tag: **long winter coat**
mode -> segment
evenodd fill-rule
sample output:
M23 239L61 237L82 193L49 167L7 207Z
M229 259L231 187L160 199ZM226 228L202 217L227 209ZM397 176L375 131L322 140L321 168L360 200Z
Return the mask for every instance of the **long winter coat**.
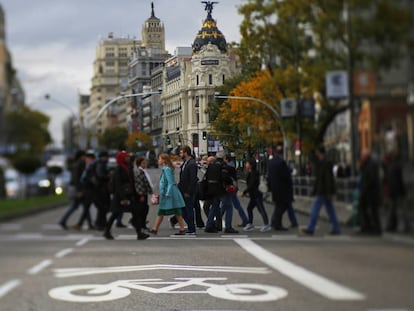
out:
M185 203L180 191L177 186L174 175L174 171L166 165L162 167L162 172L160 178L159 186L160 192L160 199L159 210L167 210L181 208L185 207Z

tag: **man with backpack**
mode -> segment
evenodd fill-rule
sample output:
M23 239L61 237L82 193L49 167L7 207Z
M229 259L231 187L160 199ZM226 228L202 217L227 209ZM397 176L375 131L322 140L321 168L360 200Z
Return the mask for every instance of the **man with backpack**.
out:
M217 225L221 227L221 224L215 223L216 214L220 212L220 203L221 205L221 210L222 214L225 214L225 228L224 232L234 234L239 232L232 227L233 206L232 205L231 194L226 191L227 186L233 186L233 181L230 174L230 167L223 162L224 153L220 151L216 153L216 158L213 162L209 164L206 172L206 176L208 184L208 196L210 197L211 207L209 211L205 232L210 233L217 233L218 231Z

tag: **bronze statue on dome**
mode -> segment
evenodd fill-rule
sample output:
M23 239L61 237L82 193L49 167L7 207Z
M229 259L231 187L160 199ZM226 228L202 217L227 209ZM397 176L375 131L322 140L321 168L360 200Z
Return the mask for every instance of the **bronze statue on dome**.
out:
M209 12L208 13L207 19L208 18L212 18L212 13L214 4L218 4L220 2L210 1L202 1L201 3L205 4L205 11Z

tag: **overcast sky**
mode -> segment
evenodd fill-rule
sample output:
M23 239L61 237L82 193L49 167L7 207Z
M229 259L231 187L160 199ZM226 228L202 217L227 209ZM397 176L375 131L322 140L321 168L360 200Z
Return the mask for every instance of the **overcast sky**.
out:
M71 115L69 109L62 106L70 106L73 112L77 112L78 93L89 94L93 70L92 66L96 47L100 38L104 38L112 31L116 37L127 36L141 39L141 31L143 23L151 15L151 2L154 2L155 15L164 22L166 37L166 48L172 55L177 46L191 46L195 36L206 17L204 6L199 0L51 0L0 0L5 12L6 24L6 41L13 59L13 63L26 94L26 104L44 112L51 117L50 131L56 144L61 145L62 139L62 125L64 120ZM244 3L244 0L222 0L214 7L213 16L217 21L217 25L228 41L240 41L239 26L242 19L238 12L237 7ZM61 105L53 101L48 102L43 99L45 94L62 103Z

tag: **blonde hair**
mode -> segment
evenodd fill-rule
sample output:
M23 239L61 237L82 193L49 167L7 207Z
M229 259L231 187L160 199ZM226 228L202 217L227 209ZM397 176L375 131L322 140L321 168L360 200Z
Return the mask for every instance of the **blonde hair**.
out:
M169 155L165 153L161 153L159 156L159 158L163 160L167 166L169 166L173 171L175 168L174 166Z

